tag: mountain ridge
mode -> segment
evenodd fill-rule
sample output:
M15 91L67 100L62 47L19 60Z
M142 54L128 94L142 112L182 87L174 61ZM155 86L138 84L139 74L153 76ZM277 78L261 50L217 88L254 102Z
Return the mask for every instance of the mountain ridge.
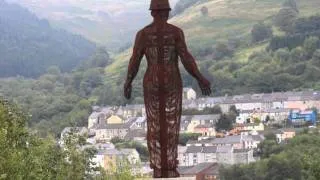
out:
M1 69L0 76L4 77L20 75L28 77L33 77L38 76L45 72L47 68L54 65L59 66L63 72L69 71L75 67L81 62L88 58L94 51L96 47L95 43L90 42L79 35L75 35L62 30L58 30L54 29L50 26L49 22L44 19L40 19L34 14L16 4L9 4L4 1L1 1L0 12L0 52L1 56L0 61Z

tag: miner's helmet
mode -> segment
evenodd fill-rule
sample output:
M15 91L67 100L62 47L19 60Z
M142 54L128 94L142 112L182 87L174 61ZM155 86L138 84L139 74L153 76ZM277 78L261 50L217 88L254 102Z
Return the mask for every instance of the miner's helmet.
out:
M169 0L151 0L150 9L148 10L171 10L169 2Z

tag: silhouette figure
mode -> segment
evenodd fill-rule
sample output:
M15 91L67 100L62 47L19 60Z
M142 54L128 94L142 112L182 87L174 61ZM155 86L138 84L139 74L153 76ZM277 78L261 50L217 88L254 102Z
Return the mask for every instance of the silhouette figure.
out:
M210 83L207 79L203 77L199 71L192 55L188 52L183 31L179 28L173 25L167 23L169 15L170 8L168 0L152 0L150 6L151 14L154 18L153 22L145 27L137 33L134 45L133 53L129 63L127 77L124 87L124 95L127 99L131 99L132 83L138 71L142 57L145 55L147 60L147 69L143 81L144 98L147 117L147 142L150 155L150 166L154 171L154 178L161 178L180 177L176 169L178 164L177 157L178 156L177 149L180 126L180 122L182 107L182 81L178 65L178 55L182 63L186 69L198 82L203 95L211 95Z

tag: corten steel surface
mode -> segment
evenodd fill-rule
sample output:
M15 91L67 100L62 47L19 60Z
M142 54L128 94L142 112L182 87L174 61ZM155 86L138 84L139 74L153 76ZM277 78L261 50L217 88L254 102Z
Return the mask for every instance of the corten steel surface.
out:
M142 57L145 55L147 60L147 69L143 81L144 98L147 117L147 141L150 158L150 165L154 170L154 178L180 177L176 169L178 164L177 157L178 156L177 149L180 125L180 121L182 108L182 81L178 65L178 55L182 63L186 69L193 77L197 79L203 94L208 95L211 93L210 82L203 77L198 69L194 59L187 49L183 31L179 28L173 25L167 23L169 12L170 11L168 1L163 1L152 1L151 5L152 15L155 19L152 23L141 30L137 33L134 45L133 53L129 63L126 83L124 86L124 95L128 100L131 96L132 87L131 84L138 71Z

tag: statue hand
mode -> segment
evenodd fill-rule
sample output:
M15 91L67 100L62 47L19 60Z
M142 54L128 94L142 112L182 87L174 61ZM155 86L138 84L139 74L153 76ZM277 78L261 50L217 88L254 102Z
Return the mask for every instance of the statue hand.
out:
M131 83L127 82L124 84L124 95L126 99L130 99L131 97L132 87Z
M206 79L205 78L201 78L198 82L199 85L201 89L203 95L208 96L211 94L211 86L210 82Z

